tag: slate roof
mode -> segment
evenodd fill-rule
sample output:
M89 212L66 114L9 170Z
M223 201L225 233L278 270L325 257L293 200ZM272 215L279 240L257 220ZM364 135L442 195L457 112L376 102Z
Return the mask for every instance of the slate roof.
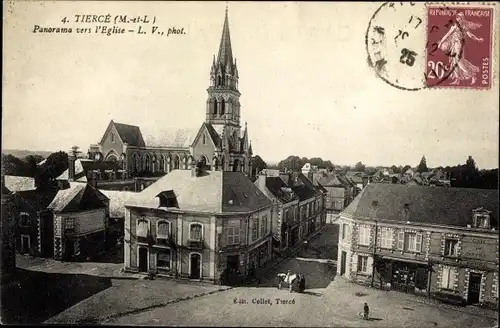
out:
M213 126L212 124L204 123L203 123L204 125L207 129L213 141L216 146L220 146L221 144L222 139L221 136Z
M125 218L125 203L132 197L137 194L135 192L125 191L103 190L98 190L109 199L109 218Z
M344 211L343 213L356 218L375 216L380 219L406 222L407 221L429 224L434 224L465 227L472 222L472 210L482 207L492 212L491 217L491 225L498 228L499 203L498 198L499 194L498 190L475 189L465 188L444 188L413 186L394 184L371 184L366 186ZM405 204L408 204L409 211L408 216L405 216ZM378 202L375 210L372 205L374 200Z
M155 127L145 130L144 137L145 143L147 147L179 148L189 148L194 140L199 130L199 129L184 128L180 129L176 128L159 129Z
M140 128L137 126L126 124L121 123L113 122L116 129L122 141L127 144L131 146L140 147L144 147L145 145L143 137Z
M321 193L319 189L315 186L313 184L303 173L299 172L293 172L291 175L285 174L280 175L280 177L298 196L300 201L302 201L315 197Z
M31 190L27 191L21 191L16 193L14 197L16 198L17 203L23 207L22 205L25 205L34 212L38 212L46 210L57 194L58 190L39 191L35 190Z
M282 202L287 203L292 201L298 199L298 197L285 183L280 177L266 177L266 186L269 191L272 194ZM288 193L287 189L290 191ZM258 183L258 181L255 182Z
M35 183L35 179L31 177L17 176L5 175L4 177L5 181L5 185L7 189L8 189L12 192L17 192L21 191L34 190L36 189Z
M100 208L108 206L105 202L108 198L99 191L88 184L84 183L70 183L70 188L59 191L53 200L47 207L55 212L76 212Z
M253 212L261 208L272 205L272 203L245 175L240 172L209 171L197 177L192 176L191 170L174 170L131 198L125 205L149 208L158 208L159 203L155 196L165 191L174 190L180 210L220 214L234 212Z
M76 159L75 164L75 181L82 182L87 182L87 175L89 171L94 170L98 170L103 172L106 170L120 170L121 166L117 162L109 161L95 161L88 159ZM55 179L57 180L68 180L69 176L69 170L65 170L60 176Z

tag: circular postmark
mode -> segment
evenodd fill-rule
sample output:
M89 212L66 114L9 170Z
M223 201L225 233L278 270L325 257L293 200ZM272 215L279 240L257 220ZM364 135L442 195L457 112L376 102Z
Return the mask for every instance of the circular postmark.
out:
M463 51L464 36L460 26L454 19L440 20L429 25L428 14L431 9L426 4L409 2L385 2L375 12L369 22L365 37L365 41L369 66L373 68L378 77L390 85L402 90L415 91L436 86L446 81L457 67ZM436 10L444 12L453 12L446 4L432 6ZM437 54L447 57L436 65L436 61L428 60Z

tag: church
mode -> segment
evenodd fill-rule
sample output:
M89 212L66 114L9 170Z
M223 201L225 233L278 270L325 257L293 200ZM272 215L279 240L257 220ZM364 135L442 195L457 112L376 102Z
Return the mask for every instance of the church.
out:
M99 143L89 147L89 158L98 161L109 161L118 162L128 176L156 176L164 174L176 169L189 169L196 163L203 166L208 170L235 171L240 171L250 177L252 170L251 164L252 150L248 135L247 123L242 129L240 121L240 104L239 99L241 94L238 89L238 71L237 64L232 52L227 7L225 16L218 54L214 56L210 72L210 78L206 108L206 119L198 130L192 131L185 129L165 131L155 131L149 134L145 133L137 126L111 121Z

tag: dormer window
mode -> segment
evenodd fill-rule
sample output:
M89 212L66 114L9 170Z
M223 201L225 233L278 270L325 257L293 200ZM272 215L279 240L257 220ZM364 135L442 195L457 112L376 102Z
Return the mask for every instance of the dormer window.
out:
M475 228L479 228L488 229L491 227L490 216L491 212L486 210L481 207L481 208L474 210L473 211L473 227Z
M176 196L173 190L167 190L169 191L164 191L158 194L157 196L159 199L159 207L174 207L179 208Z

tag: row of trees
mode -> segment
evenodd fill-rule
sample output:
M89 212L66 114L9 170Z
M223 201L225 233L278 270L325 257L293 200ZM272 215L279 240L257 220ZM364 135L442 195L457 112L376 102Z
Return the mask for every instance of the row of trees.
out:
M277 169L281 170L294 171L300 171L303 166L307 163L309 163L313 166L331 171L335 168L333 164L330 160L323 160L322 158L316 157L309 159L306 157L301 157L292 155L287 158L281 161L277 165Z
M68 169L68 153L61 151L49 155L46 160L42 165L38 165L43 159L43 157L38 155L29 155L22 159L12 155L11 154L7 155L2 154L2 175L26 176L35 178L36 185L41 187L50 186L52 181Z

